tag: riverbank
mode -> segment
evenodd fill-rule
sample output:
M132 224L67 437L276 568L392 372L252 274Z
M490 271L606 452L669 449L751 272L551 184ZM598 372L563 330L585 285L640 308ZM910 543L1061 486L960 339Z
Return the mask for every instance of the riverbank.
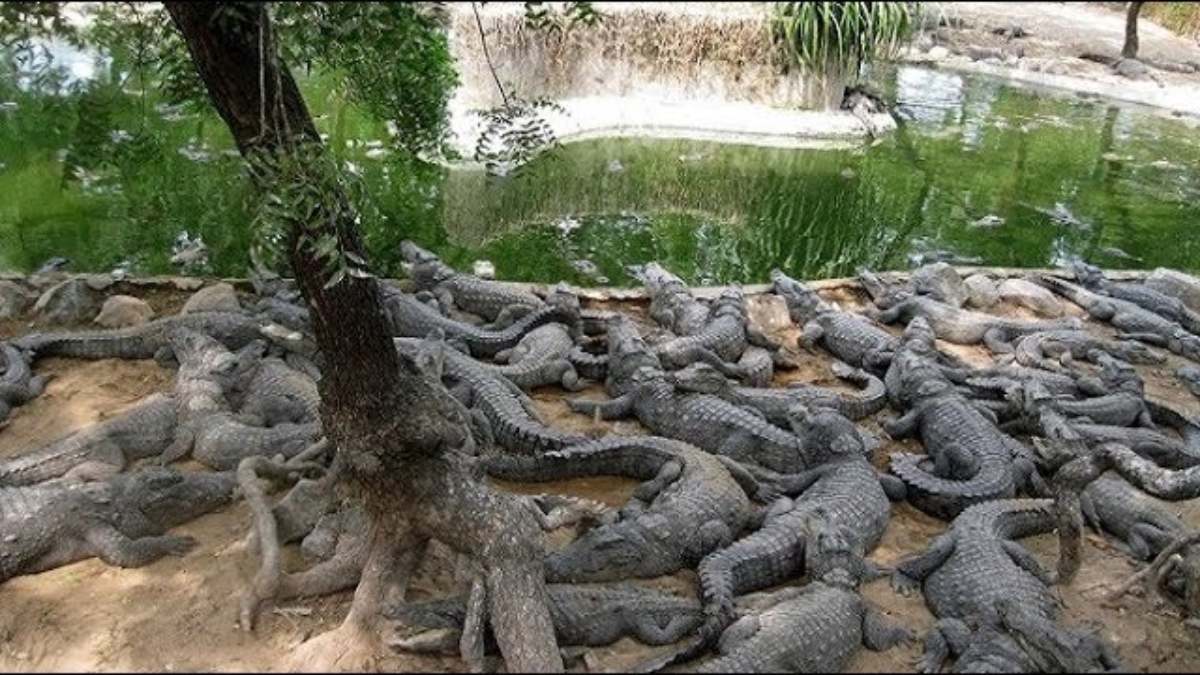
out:
M930 64L943 69L989 75L1010 81L1047 87L1160 108L1177 115L1200 119L1200 44L1174 34L1144 17L1139 20L1139 56L1145 67L1131 67L1123 74L1113 67L1095 60L1119 60L1124 36L1124 15L1089 2L1051 3L965 2L942 4L932 12L931 24L941 17L940 25L919 38L900 56L903 62ZM1010 37L1013 27L1020 28L1021 37Z

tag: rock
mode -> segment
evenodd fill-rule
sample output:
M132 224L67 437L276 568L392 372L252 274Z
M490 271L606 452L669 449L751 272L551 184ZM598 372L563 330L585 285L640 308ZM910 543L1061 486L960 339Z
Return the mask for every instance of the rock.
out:
M938 45L929 49L927 53L928 58L935 61L945 59L950 55L950 51L945 46Z
M125 295L113 295L106 300L99 314L93 321L106 328L119 328L144 324L154 317L155 313L148 303L136 297Z
M88 287L94 290L101 291L110 287L116 282L110 275L104 274L89 274L84 276L84 280Z
M51 287L40 296L34 306L33 311L41 320L53 323L78 323L86 321L96 313L99 305L99 293L92 289L85 278L76 276L69 278Z
M982 274L974 274L965 279L963 283L968 294L967 305L974 308L987 310L1000 301L999 291L996 283L989 276Z
M624 171L624 167L622 163L617 159L613 159L608 162L607 167L607 171L610 173L620 173Z
M993 214L989 214L969 223L969 226L975 228L994 228L999 227L1005 224L1005 219L999 216Z
M177 290L190 291L196 290L202 287L204 283L202 279L187 277L175 277L171 279L171 283Z
M201 289L191 296L180 311L180 315L185 314L208 311L239 311L241 307L233 286L227 283L219 283Z
M968 297L968 293L959 274L946 262L937 262L920 267L912 273L912 282L916 291L957 307L961 307Z
M482 279L495 279L496 275L495 265L489 261L483 260L478 260L473 262L473 271L474 275Z
M998 290L1001 298L1027 308L1041 316L1053 318L1062 316L1064 311L1061 301L1050 291L1045 288L1024 279L1008 279L1001 283Z
M790 328L792 324L786 303L783 298L772 293L763 293L747 297L746 302L747 311L750 325L756 328L763 333L772 334Z
M12 281L2 280L0 284L0 320L13 318L22 314L30 304L33 299L30 293L20 285Z
M35 271L34 274L43 274L51 272L61 271L71 263L70 259L61 256L57 257L53 257L48 260Z
M965 51L968 57L975 61L994 59L998 60L1002 58L1003 54L1002 50L998 48L969 45Z
M1113 68L1117 74L1128 78L1137 80L1146 78L1149 73L1148 67L1142 62L1135 59L1123 58L1114 64Z
M1153 289L1178 298L1191 310L1200 312L1200 278L1174 270L1165 268L1156 268L1147 278L1144 284Z
M857 174L852 168L846 167L840 172L840 176L844 179L848 179L847 180L855 178Z

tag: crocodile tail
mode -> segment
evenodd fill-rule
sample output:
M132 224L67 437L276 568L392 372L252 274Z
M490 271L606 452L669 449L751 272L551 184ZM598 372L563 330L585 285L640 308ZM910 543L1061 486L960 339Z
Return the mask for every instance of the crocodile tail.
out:
M51 356L62 356L89 359L118 358L147 358L154 354L146 354L146 348L140 332L132 329L117 329L106 331L36 333L22 338L15 343L19 348L31 352L38 357Z
M698 629L696 636L672 656L669 662L663 665L674 665L698 658L717 643L722 633L733 621L734 575L730 562L723 556L717 554L706 557L700 564L699 574L704 606L704 621Z
M1005 463L997 461L984 461L974 476L965 480L948 479L936 476L923 469L919 463L923 456L906 453L896 453L891 456L890 470L903 480L906 485L937 500L946 499L952 500L945 506L955 513L970 505L990 500L1011 497L1016 490L1011 470Z

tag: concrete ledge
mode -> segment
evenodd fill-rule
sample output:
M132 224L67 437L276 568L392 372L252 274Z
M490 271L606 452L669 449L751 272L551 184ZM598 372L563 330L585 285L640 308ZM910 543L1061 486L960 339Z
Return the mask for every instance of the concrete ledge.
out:
M208 277L165 276L132 277L117 281L114 285L126 284L146 288L173 288L182 292L189 292L212 283L229 283L238 290L251 291L253 287L249 279L237 277L230 278ZM1067 279L1074 278L1064 270L1051 268L1018 268L975 266L955 266L955 270L964 277L974 274L981 273L1003 278L1021 277L1030 274L1042 274ZM571 290L583 298L593 300L648 300L645 289L640 287L578 287L570 286ZM806 281L808 286L816 290L861 289L855 276ZM1153 270L1105 270L1105 275L1110 279L1121 281L1143 281ZM692 294L702 298L715 298L732 283L721 286L691 287ZM547 291L554 283L498 282L518 289L536 291ZM772 284L737 284L746 295L757 295L769 292ZM904 279L911 275L911 270L875 272ZM0 273L0 280L23 281L28 275ZM407 279L383 279L388 283L406 285ZM63 279L75 275L62 275Z

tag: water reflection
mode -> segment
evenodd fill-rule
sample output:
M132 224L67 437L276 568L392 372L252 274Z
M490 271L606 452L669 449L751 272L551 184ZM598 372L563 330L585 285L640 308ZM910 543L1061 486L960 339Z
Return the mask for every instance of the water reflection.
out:
M905 66L876 74L887 96L897 101L901 130L877 145L852 151L771 149L696 142L626 139L573 143L529 165L520 175L497 178L478 172L418 165L384 149L386 126L338 102L315 78L300 81L334 153L365 182L377 214L365 222L374 264L385 274L397 274L399 239L412 237L464 270L478 258L492 260L500 278L592 284L630 284L627 266L658 259L694 283L763 282L773 266L807 278L849 275L858 267L897 268L937 259L1011 266L1045 266L1081 257L1109 267L1199 267L1193 226L1200 218L1200 150L1187 123L1143 110L1105 105L1013 87L991 79ZM20 105L0 115L0 193L11 196L0 204L0 267L31 269L53 255L70 256L78 269L106 270L126 259L141 273L168 271L171 241L184 229L204 238L215 274L244 275L255 201L228 135L214 116L196 114L105 87L103 74L92 84L56 101L23 94L0 81L0 99Z

